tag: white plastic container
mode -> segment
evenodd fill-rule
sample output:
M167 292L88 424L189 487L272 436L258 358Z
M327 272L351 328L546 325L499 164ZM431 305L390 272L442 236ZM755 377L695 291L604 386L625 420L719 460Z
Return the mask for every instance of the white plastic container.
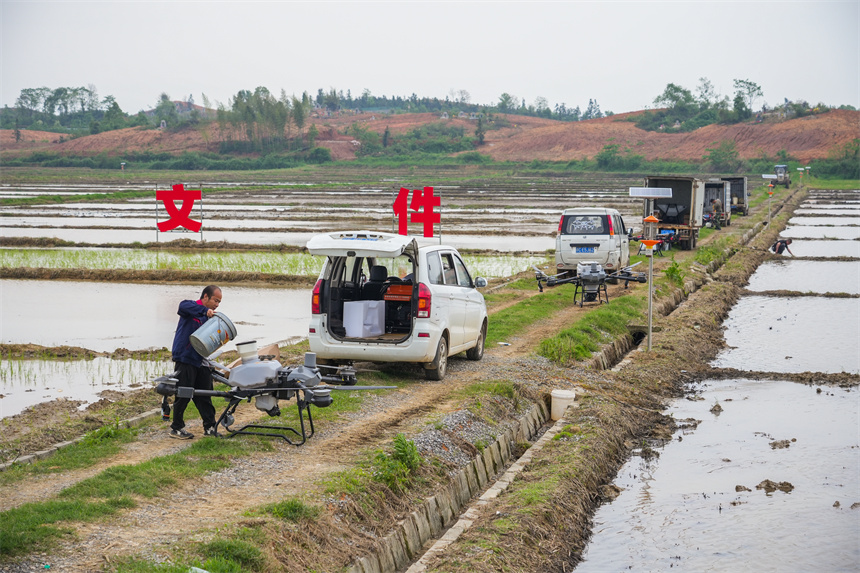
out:
M575 402L576 394L574 390L553 390L551 393L551 419L555 421L562 418L567 408Z
M385 319L384 313L385 309L385 301L347 301L343 305L343 324L348 338L365 338L379 336L384 333Z
M257 342L255 340L235 344L238 354L239 354L243 364L258 360Z

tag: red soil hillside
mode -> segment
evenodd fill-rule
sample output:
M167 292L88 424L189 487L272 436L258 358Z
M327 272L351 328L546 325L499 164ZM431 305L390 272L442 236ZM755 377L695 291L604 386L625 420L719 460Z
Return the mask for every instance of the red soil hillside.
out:
M631 122L617 116L575 123L560 123L528 130L492 144L488 149L481 151L498 160L525 161L535 159L559 161L582 159L595 156L606 144L620 144L622 152L627 149L650 160L661 159L700 160L715 143L725 140L734 141L741 157L751 159L766 154L771 157L783 149L801 161L826 158L831 150L860 137L860 111L836 110L827 113L775 123L748 123L732 125L710 125L689 133L670 134L640 130Z
M742 158L751 159L765 154L772 157L782 149L802 161L826 158L830 152L860 136L860 111L835 110L823 114L779 122L737 124L728 126L710 125L690 133L667 134L640 130L627 118L639 112L580 122L567 122L513 115L503 116L511 126L486 130L486 143L479 151L498 160L526 161L537 160L565 161L592 158L608 144L619 144L621 149L651 159L700 160L715 143L724 140L734 141ZM178 154L184 151L217 151L221 135L216 124L174 133L155 129L131 128L81 137L60 143L60 134L21 130L22 140L15 143L13 130L0 130L0 151L4 157L27 155L37 150L67 155L93 155L105 152L111 154L134 151L164 152ZM346 160L356 157L353 137L345 133L353 123L378 133L388 128L395 137L423 125L434 123L462 127L467 134L475 133L476 121L456 118L442 119L436 113L386 115L365 113L357 115L310 119L319 131L317 145L329 148L335 160Z

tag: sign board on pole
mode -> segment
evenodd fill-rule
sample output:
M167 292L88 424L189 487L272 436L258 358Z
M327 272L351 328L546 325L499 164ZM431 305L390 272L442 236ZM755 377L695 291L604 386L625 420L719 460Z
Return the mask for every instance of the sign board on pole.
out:
M629 196L648 199L667 198L672 198L672 188L647 187L629 187Z
M805 170L803 169L805 168L800 167L796 168L798 170L796 171L801 171L801 172Z
M764 179L775 179L778 177L774 174L763 174L762 177Z

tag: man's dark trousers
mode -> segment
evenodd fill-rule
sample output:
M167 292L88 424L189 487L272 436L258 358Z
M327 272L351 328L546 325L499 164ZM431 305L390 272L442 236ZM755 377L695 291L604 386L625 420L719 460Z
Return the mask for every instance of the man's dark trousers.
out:
M174 362L177 370L177 387L191 387L197 390L213 390L213 385L210 368L203 366L195 366L181 362ZM210 428L214 428L216 424L215 409L209 396L198 396L194 395L193 401L203 421L204 430ZM174 405L172 429L179 430L185 426L184 417L185 410L190 400L186 398L176 397Z

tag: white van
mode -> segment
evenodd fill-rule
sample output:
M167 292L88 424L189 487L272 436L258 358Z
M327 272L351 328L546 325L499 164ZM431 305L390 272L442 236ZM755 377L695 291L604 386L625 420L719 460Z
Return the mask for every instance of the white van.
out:
M415 238L381 232L355 231L316 235L307 244L308 252L328 257L312 293L312 315L309 330L309 349L324 360L421 363L428 379L441 380L446 374L448 356L465 351L468 359L481 360L489 321L484 299L478 288L488 285L485 278L473 278L456 249L440 245L419 247Z
M577 265L582 262L597 262L609 273L613 273L629 265L629 243L630 237L619 212L615 209L605 208L571 208L563 211L559 224L556 246L556 267L559 274L564 273L568 276L576 276Z

